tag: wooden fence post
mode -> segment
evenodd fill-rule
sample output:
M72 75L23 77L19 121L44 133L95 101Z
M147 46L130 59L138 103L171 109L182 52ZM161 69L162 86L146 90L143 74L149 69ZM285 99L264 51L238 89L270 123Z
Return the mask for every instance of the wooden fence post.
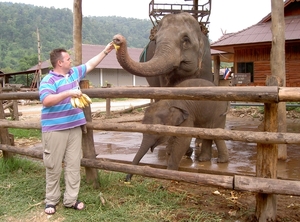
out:
M111 99L110 98L106 98L106 117L110 117L111 113ZM107 88L111 88L111 84L107 84L106 88L107 86Z
M284 2L277 0L271 0L272 10L271 15L272 21L272 25L271 29L272 33L272 45L270 58L271 62L271 72L272 76L277 78L277 85L280 87L286 86L286 81L285 58L285 30L284 7ZM286 113L286 103L281 101L278 105L278 113L279 117L278 122L278 132L287 132ZM278 144L278 159L287 160L287 144Z
M220 77L219 79L220 65L220 57L221 56L217 55L213 57L214 61L213 59L214 63L214 82L217 87L219 85Z
M0 128L0 143L3 144L13 145L14 143L11 139L9 135L8 130L7 128ZM0 100L0 119L5 119L5 116L3 104L3 100ZM13 154L9 152L3 151L2 150L4 159L12 158L13 156ZM2 93L2 88L0 84L0 93Z
M277 144L265 144L257 143L257 152L256 173L256 177L271 178L277 179L277 163L278 153ZM264 222L265 221L276 221L277 205L276 194L270 194L258 193L256 196L256 218L260 221ZM264 131L271 132L277 132L278 116L278 105L275 103L271 104L269 103L265 103L264 109Z
M19 120L18 104L18 100L13 100L12 111L13 109L12 115L12 119L15 120ZM17 92L17 90L16 86L12 86L12 92Z
M94 159L96 159L95 146L94 147L93 129L87 128L86 125L83 128L82 144L83 152L83 158ZM94 188L99 188L100 185L98 181L98 170L95 168L85 167L86 179L88 183L93 183ZM87 122L92 122L91 107L89 106L83 109ZM87 80L82 80L80 83L80 88L89 88L89 81Z

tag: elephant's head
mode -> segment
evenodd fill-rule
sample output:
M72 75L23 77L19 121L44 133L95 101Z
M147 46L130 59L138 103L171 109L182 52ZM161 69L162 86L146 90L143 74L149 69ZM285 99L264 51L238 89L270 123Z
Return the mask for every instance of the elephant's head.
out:
M185 109L181 108L181 107L176 105L176 100L175 102L168 100L160 100L160 101L153 104L149 107L146 109L144 117L142 123L145 124L156 124L174 126L178 126L182 124L189 116L189 112ZM142 146L143 144L148 147L147 151L150 147L151 151L157 146L165 142L169 139L169 136L161 135L148 134L144 134L143 137Z
M128 54L127 49L127 45L125 37L119 34L114 36L113 39L113 43L120 46L116 53L118 61L123 68L134 75L145 77L150 77L164 75L167 81L164 86L172 86L185 79L200 77L200 70L205 68L205 73L208 77L202 76L206 79L212 80L211 68L210 47L207 37L202 33L198 21L188 13L181 13L179 14L171 14L167 15L160 21L153 41L155 41L155 49L153 57L148 61L142 63L132 60ZM208 65L210 67L204 67L204 64Z

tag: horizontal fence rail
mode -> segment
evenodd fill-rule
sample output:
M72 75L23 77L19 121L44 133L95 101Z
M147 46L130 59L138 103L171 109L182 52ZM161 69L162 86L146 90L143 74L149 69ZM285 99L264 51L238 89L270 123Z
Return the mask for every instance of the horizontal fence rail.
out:
M145 176L149 177L179 181L202 185L217 187L221 187L227 189L242 191L259 192L275 194L294 195L300 196L300 182L298 181L282 180L278 179L262 178L239 175L228 176L222 175L210 174L168 170L155 168L149 166L133 165L108 161L104 159L92 159L82 158L81 163L82 166L113 171ZM40 151L23 149L8 145L0 144L0 149L6 151L28 156L35 158L42 159L43 153L41 149Z
M265 132L253 132L245 131L229 130L217 128L212 129L204 128L184 127L172 126L168 126L156 124L122 123L105 123L105 121L96 121L92 122L88 122L86 127L95 130L115 131L128 132L135 132L156 134L159 135L164 134L170 136L190 136L195 138L210 139L220 139L227 140L240 141L250 143L279 144L300 144L300 137L298 133L287 133ZM16 121L0 120L0 126L7 128L40 129L41 127L39 122L25 121Z
M241 87L224 87L221 86L217 87L129 87L107 88L99 88L83 89L81 90L92 98L140 98L163 99L178 99L201 100L237 101L245 101L267 103L271 103L278 102L278 87L269 86L247 87L249 86ZM38 92L12 92L8 93L0 93L0 100L39 99L39 95Z
M83 89L81 90L92 98L140 98L163 99L178 99L201 100L233 101L242 101L266 103L289 102L300 102L300 87L288 87L266 86L249 86L233 87L219 86L217 87L124 87L112 88L97 88ZM11 92L9 93L0 93L0 100L12 100L27 99L35 100L40 98L38 92Z

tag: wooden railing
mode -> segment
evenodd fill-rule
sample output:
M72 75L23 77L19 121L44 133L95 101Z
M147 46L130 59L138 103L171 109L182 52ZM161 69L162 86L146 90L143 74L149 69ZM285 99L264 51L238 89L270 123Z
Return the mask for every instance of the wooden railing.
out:
M239 175L229 176L195 173L157 169L145 166L133 166L129 164L124 164L84 157L81 164L86 167L136 174L152 177L182 181L199 184L214 186L243 191L250 191L268 194L300 195L300 181L282 180L277 179L276 171L277 155L276 144L300 144L300 138L299 133L277 133L274 127L277 117L277 104L280 102L300 102L300 88L268 86L262 86L260 87L198 87L182 88L128 87L89 89L81 90L92 98L138 98L171 99L206 100L229 101L240 101L264 103L265 109L264 128L265 132L256 132L232 131L224 129L212 129L185 127L181 127L157 125L132 123L109 123L92 121L90 116L87 118L88 122L86 126L88 130L100 130L149 133L154 134L164 134L174 136L190 136L209 139L219 139L240 141L257 143L257 156L256 177L244 176ZM14 146L7 140L3 139L3 133L8 128L27 128L41 129L40 123L27 122L23 121L7 121L2 114L0 122L1 140L0 150L6 152L22 154L38 158L42 158L42 153L40 152L18 148ZM0 93L0 100L38 99L38 92L12 92L10 93ZM266 169L271 172L268 176L264 176L264 172L258 169ZM268 157L264 152L262 152L268 150ZM85 112L86 115L90 115L90 112Z

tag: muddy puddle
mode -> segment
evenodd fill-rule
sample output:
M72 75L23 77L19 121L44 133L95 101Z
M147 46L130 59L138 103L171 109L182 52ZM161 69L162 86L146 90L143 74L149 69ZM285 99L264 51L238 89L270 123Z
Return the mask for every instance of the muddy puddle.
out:
M181 162L179 170L192 172L211 173L227 175L234 175L234 174L255 176L256 154L256 143L248 143L236 141L226 141L229 153L229 163L217 163L216 159L217 155L215 144L213 147L214 158L210 161L206 162L201 162L197 161L197 157L194 153L191 157L184 157ZM124 163L131 163L139 147L142 140L142 133L120 132L101 131L99 132L94 132L95 148L96 150L97 158ZM288 157L286 161L278 160L278 178L287 179L293 179L300 180L300 144L293 144L288 146ZM166 168L165 146L162 145L155 148L153 154L149 151L141 160L140 165L150 165L153 167L162 168ZM255 119L248 119L231 117L227 120L226 129L231 130L258 131L258 126L261 122ZM288 132L300 132L300 122L290 122L288 125ZM191 145L195 151L197 149L194 145L194 140L192 140Z

